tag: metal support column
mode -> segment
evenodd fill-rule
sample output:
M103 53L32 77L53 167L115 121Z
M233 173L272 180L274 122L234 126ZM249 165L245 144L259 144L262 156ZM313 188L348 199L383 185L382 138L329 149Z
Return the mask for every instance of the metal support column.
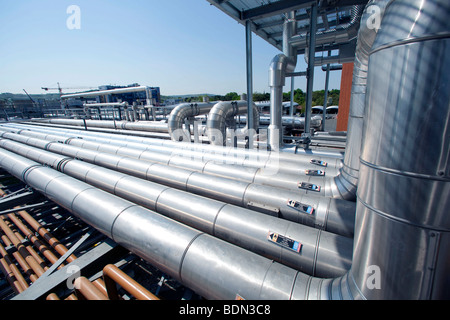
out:
M312 99L314 76L315 48L317 25L317 6L318 5L314 4L311 6L310 13L309 40L307 56L308 63L307 74L307 88L306 99L305 122L305 131L304 135L309 138L310 134L310 128L312 104ZM309 149L309 145L305 148Z
M294 105L293 107L294 99L294 95L295 79L293 75L291 78L291 86L290 103L290 116L293 117L294 113ZM292 120L293 122L293 119Z
M322 118L321 131L325 131L326 113L327 112L326 110L328 103L328 92L329 84L330 68L330 64L327 64L326 69L325 89L324 96L323 111ZM331 51L328 51L328 57L331 56Z
M248 147L251 149L253 146L253 130L254 126L253 121L253 81L252 58L252 33L251 26L252 24L250 20L246 20L246 55L247 77L247 126L249 131L248 142Z

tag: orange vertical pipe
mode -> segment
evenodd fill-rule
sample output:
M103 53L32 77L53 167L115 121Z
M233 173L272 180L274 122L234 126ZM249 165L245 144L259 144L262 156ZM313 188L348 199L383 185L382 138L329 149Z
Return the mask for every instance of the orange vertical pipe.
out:
M350 106L351 93L353 74L354 63L344 63L343 66L341 76L340 98L339 101L339 110L337 118L337 122L336 131L347 131Z

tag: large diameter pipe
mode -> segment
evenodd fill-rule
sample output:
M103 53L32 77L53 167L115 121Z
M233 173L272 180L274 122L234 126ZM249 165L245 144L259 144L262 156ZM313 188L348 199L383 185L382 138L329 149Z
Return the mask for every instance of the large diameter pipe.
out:
M232 151L228 154L228 149L217 148L213 147L208 153L208 149L199 149L199 151L191 151L190 144L180 144L184 148L178 149L162 146L153 146L149 147L141 143L132 143L120 142L114 139L90 138L86 138L113 144L120 144L144 151L134 151L124 148L109 146L101 149L112 153L135 157L141 159L189 169L201 170L206 173L253 183L257 183L294 190L313 196L323 196L338 199L345 198L346 193L341 190L346 190L347 185L334 177L339 160L335 159L309 157L269 152L248 152L244 150ZM66 143L81 147L99 150L99 147L77 139L73 139ZM24 130L20 134L58 141L65 138L47 136ZM328 167L312 164L312 160L318 163L326 162ZM324 176L315 176L314 173L319 169ZM213 164L214 161L225 165L220 166ZM317 186L314 190L308 188L312 185ZM259 169L253 171L248 166ZM230 162L239 166L228 165ZM306 172L313 172L312 176ZM73 137L72 134L66 137Z
M350 268L352 243L351 239L290 222L224 203L166 187L107 169L40 150L11 141L0 140L0 145L4 148L15 152L47 165L51 165L62 172L109 192L203 231L230 242L253 251L309 274L324 277L343 275ZM302 243L301 255L297 252L277 246L268 241L269 232L283 236L288 236ZM191 207L195 203L195 208Z
M295 60L283 54L279 54L274 57L270 65L269 74L269 84L271 92L270 110L271 120L268 129L268 143L271 151L279 151L282 146L283 129L282 124L282 115L283 87L285 84L286 73L292 73L295 69Z
M351 92L351 96L348 126L348 132L345 151L345 156L343 160L343 165L338 176L334 178L336 186L344 199L352 200L356 199L356 193L358 182L362 139L364 123L366 89L367 85L367 77L369 58L369 54L378 31L376 27L371 27L370 21L373 19L373 11L368 9L375 7L379 10L377 19L381 22L386 6L391 0L371 0L368 4L361 17L361 26L358 33Z
M121 121L94 120L77 119L33 119L34 122L37 122L53 124L66 125L84 127L91 128L101 128L129 130L141 131L158 132L166 133L168 130L167 124L161 122L151 121L141 121L137 122Z
M295 192L257 184L235 181L221 177L211 176L189 170L166 166L121 156L90 150L84 146L78 147L37 139L11 133L2 133L3 137L68 156L80 159L115 170L162 184L240 206L245 207L271 215L276 215L288 220L311 226L341 235L352 237L354 225L354 204L346 201L321 197L312 197L308 195L303 196ZM58 166L58 160L39 154L39 161L45 161L54 167ZM295 207L295 203L309 206L314 212L305 212ZM98 145L97 149L102 149L102 145Z
M141 177L145 177L164 184L179 188L192 190L208 197L221 195L217 200L226 201L243 206L247 206L251 203L262 204L267 204L278 210L281 217L294 221L311 221L315 225L327 225L326 220L331 221L336 216L344 223L340 226L347 225L344 229L325 229L329 231L333 230L339 234L349 235L353 234L353 215L354 209L351 204L345 203L340 204L341 200L327 199L320 200L318 196L310 193L319 193L315 191L305 192L306 198L297 192L292 194L293 190L280 193L269 186L274 186L299 190L297 185L300 178L293 177L288 175L276 174L262 170L255 171L242 168L219 165L211 162L201 166L197 159L191 161L193 169L209 174L213 174L219 177L236 179L247 184L241 183L242 187L236 187L239 183L214 177L205 180L199 189L194 183L194 177L199 174L193 175L192 169L185 166L188 162L186 158L168 157L157 154L149 154L140 151L89 142L77 139L67 139L63 137L38 134L34 134L28 131L21 131L26 137L9 134L4 136L9 137L17 141L33 145L33 139L26 138L32 136L68 143L83 149L99 150L128 157L133 157L143 160L155 161L178 167L186 167L189 172L178 169L167 170L160 166L154 166L150 172L147 166L141 170ZM304 214L299 213L298 211L287 206L287 201L302 198L302 203L312 203L316 211L314 218L304 218ZM254 183L265 184L264 191L260 195L267 194L281 195L276 202L274 197L269 197L270 201L264 200L264 196L259 196L257 192L251 192ZM234 186L227 192L218 194L215 190L219 186L225 185ZM128 168L134 172L141 165L128 163ZM232 196L239 190L248 193L245 197L243 193L234 200ZM35 146L46 148L47 143L37 142ZM327 188L320 190L320 195L326 195ZM73 151L72 156L77 155L76 151ZM189 189L192 182L194 189ZM250 189L247 183L252 183ZM325 212L321 208L328 208ZM315 177L307 177L312 180ZM243 164L249 163L246 160ZM252 198L252 194L257 198ZM322 216L327 218L322 220Z
M222 101L213 106L209 114L206 126L207 134L212 145L216 145L223 146L227 144L227 129L234 120L235 115L247 113L248 104L247 101L240 101L222 102ZM246 127L242 130L243 134L254 135L259 126L259 112L255 104L252 104L253 116L253 122L252 120L253 127L248 127L248 120ZM235 129L234 135L232 137L239 134Z
M358 191L356 226L354 261L351 272L360 291L367 299L449 299L450 237L450 160L449 156L450 138L450 85L449 76L450 54L450 2L445 0L396 0L388 4L370 54L366 98L366 115ZM378 283L380 290L371 290L366 286L368 264L380 269ZM371 249L376 242L376 250Z
M148 148L164 147L178 150L195 151L205 153L230 156L228 157L240 159L251 157L258 159L262 158L265 161L271 161L277 163L277 161L287 161L299 164L303 163L307 163L312 159L318 159L328 162L328 168L333 167L340 168L340 162L339 160L343 158L341 152L317 152L310 150L302 154L293 154L291 149L283 149L287 152L271 152L263 150L243 149L231 147L215 146L197 143L181 143L168 140L157 139L130 135L110 134L104 133L61 128L43 127L32 125L5 123L2 127L30 130L41 132L58 132L61 134L68 134L71 138L75 135L91 140L101 139L102 142L106 142L105 138L112 144L128 145L130 143L141 143L140 149L144 145ZM232 163L230 158L227 163Z
M207 299L234 299L238 297L251 300L260 299L303 299L311 283L308 279L315 279L300 272L238 247L159 215L149 210L99 190L82 182L5 150L0 149L0 166L67 209L111 238L116 242L192 289Z
M339 159L310 156L309 157L260 151L254 152L210 146L210 149L192 148L190 144L179 144L175 146L148 146L145 139L140 142L129 142L112 139L82 134L77 132L77 136L83 137L82 141L75 139L66 143L86 148L100 149L85 140L102 143L102 150L112 153L120 154L188 169L202 169L205 173L225 175L229 172L234 172L228 177L242 180L298 190L298 182L302 181L306 182L311 178L306 172L319 170L325 175L315 178L314 184L325 185L325 180L331 179L337 174L340 163ZM46 129L33 129L33 131L24 130L18 132L19 134L55 141L64 141L75 136L70 132L64 133L60 136L52 135L46 135ZM206 165L211 162L224 165L223 169L206 172ZM321 195L331 196L334 194L326 189L322 189ZM8 126L1 126L0 129L4 131L15 131ZM326 163L326 167L315 164L317 163ZM287 180L290 184L284 184ZM138 149L133 151L130 149ZM105 145L108 145L108 150Z
M191 135L189 130L184 130L183 126L187 120L196 116L201 115L207 114L215 104L211 103L185 103L176 106L171 112L168 121L168 131L172 140L175 141L180 141L191 142Z

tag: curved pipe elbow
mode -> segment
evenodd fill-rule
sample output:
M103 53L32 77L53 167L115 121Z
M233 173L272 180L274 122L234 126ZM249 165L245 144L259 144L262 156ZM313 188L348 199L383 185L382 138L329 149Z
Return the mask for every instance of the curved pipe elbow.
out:
M226 144L226 129L233 117L239 114L243 114L247 112L247 101L235 101L229 102L225 101L221 101L216 104L211 110L209 114L206 127L207 129L207 136L209 137L211 145L218 145L222 146ZM253 119L254 125L253 129L257 129L259 125L259 112L255 104L253 104ZM247 125L244 131L248 131L248 122Z
M290 73L295 71L296 63L296 59L290 58L283 54L278 54L272 59L269 70L269 87L281 87L285 85L285 79L286 73Z
M183 129L183 125L186 119L200 115L208 113L215 104L209 103L196 103L192 104L188 103L184 103L175 107L170 114L168 121L168 131L170 136L173 141L183 141L190 142L191 138L190 134L188 130Z
M339 192L337 196L338 197L344 200L352 201L356 201L357 181L353 183L347 180L341 170L340 174L333 178L332 183L334 184L334 188Z
M175 107L170 114L168 121L168 131L170 136L173 141L190 141L190 136L183 129L183 125L186 118L189 117L192 112L192 104L187 103L183 103Z

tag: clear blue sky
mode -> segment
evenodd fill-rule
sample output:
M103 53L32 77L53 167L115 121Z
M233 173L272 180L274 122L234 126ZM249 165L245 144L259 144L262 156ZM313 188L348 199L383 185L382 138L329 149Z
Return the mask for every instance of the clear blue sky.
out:
M223 94L233 91L239 93L246 92L245 51L245 28L204 0L132 0L128 1L112 0L0 0L0 92L23 93L22 88L31 93L43 93L42 87L56 87L58 82L64 87L95 87L106 84L123 85L134 83L150 86L159 86L163 95L206 93ZM279 51L253 33L253 52L254 92L268 92L268 68L271 60ZM69 30L65 23L70 16L65 12L70 5L77 5L81 10L81 30ZM314 90L324 89L324 72L316 67ZM331 73L330 89L340 89L340 71ZM306 81L297 77L296 87L306 91ZM305 70L304 58L300 55L297 71ZM284 90L290 91L290 81Z

